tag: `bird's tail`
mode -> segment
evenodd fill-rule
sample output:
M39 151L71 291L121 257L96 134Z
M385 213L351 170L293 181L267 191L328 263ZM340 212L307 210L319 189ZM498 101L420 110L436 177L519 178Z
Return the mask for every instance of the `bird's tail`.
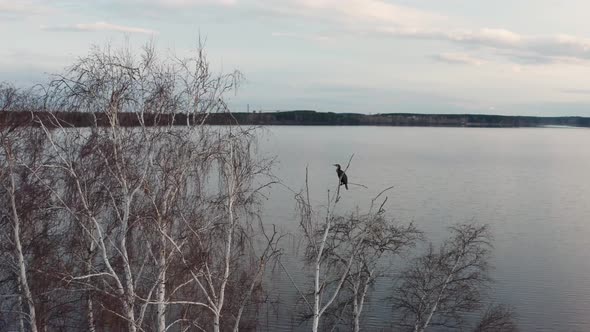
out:
M347 191L348 189L348 187L346 183L345 182L345 187Z

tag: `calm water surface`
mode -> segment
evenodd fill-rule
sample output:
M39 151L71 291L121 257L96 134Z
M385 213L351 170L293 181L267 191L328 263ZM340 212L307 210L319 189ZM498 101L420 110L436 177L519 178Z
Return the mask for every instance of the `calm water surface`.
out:
M494 235L493 301L512 305L517 313L520 326L524 331L590 331L590 148L590 130L560 128L510 129L371 127L277 127L270 127L260 140L261 153L277 156L276 174L288 188L277 186L273 188L265 205L264 221L279 225L283 231L296 234L298 230L292 190L298 191L304 186L305 168L309 169L311 195L315 204L325 204L328 189L333 188L336 178L334 163L346 164L352 153L355 157L347 173L350 182L361 184L369 188L353 185L345 193L339 210L345 212L356 207L365 208L373 196L386 187L394 185L395 189L389 193L388 212L399 222L414 221L434 242L444 237L446 227L454 223L472 221L490 224ZM280 295L280 304L265 312L266 326L273 330L301 330L294 316L297 295L285 273L277 269L272 278L272 290ZM392 312L384 303L383 297L387 296L388 281L384 280L378 285L366 310L364 324L367 330L389 329ZM308 275L294 254L299 243L294 238L283 243L288 252L283 261L302 288Z

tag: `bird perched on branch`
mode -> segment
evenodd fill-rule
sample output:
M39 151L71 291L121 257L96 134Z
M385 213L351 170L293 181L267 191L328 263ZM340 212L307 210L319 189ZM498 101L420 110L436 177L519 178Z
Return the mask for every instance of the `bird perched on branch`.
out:
M348 189L348 181L347 176L343 170L341 169L341 165L339 164L334 164L337 168L336 170L338 177L340 181L340 185L344 185L346 189L347 191Z

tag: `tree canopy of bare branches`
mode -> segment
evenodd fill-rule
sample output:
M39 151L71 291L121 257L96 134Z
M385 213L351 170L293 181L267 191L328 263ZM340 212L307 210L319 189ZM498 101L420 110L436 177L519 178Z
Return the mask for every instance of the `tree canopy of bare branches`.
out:
M75 328L88 331L107 330L149 331L186 330L238 330L248 324L244 317L245 308L255 302L266 265L277 254L276 243L280 237L275 230L266 229L257 219L259 192L274 181L270 173L271 160L260 159L256 152L256 129L237 126L210 127L194 121L216 112L228 112L222 96L236 88L241 77L239 72L217 75L211 72L202 47L197 48L194 56L185 59L172 56L161 59L149 44L138 57L129 49L96 48L36 94L20 91L7 84L0 87L0 106L3 111L46 111L49 116L31 118L35 126L14 125L1 127L2 237L2 267L2 302L0 319L5 319L9 327L27 330ZM71 127L51 114L65 111L107 115L109 126ZM184 114L189 121L183 126L163 125L148 127L144 122L145 114ZM141 126L132 128L120 126L120 114L136 117Z
M421 233L412 224L404 225L394 223L385 213L383 206L387 199L386 197L376 211L372 205L367 213L354 212L348 215L338 215L337 210L341 195L338 184L332 197L328 191L328 202L326 210L323 215L317 214L310 202L308 179L306 174L306 185L303 193L296 195L300 218L300 224L306 246L305 253L305 261L313 270L313 281L312 300L305 299L311 313L312 331L319 331L320 321L325 314L330 314L332 326L339 324L346 309L351 307L351 325L355 331L360 331L362 310L370 288L378 278L384 275L384 262L382 258L386 255L394 256L411 247L421 238ZM373 200L373 206L383 192Z
M489 282L489 258L491 251L491 235L487 226L478 226L471 224L459 224L450 228L451 237L447 240L437 249L431 244L423 255L415 259L401 275L401 282L395 293L395 308L399 309L401 317L400 324L415 331L424 331L430 326L456 327L463 324L463 314L478 310L482 302L482 292Z

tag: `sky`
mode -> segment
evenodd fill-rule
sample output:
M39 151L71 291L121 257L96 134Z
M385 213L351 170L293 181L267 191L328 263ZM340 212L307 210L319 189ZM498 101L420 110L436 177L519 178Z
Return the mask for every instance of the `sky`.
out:
M197 47L199 36L203 39L212 68L219 73L240 70L246 77L238 92L227 96L233 111L311 109L320 111L370 113L413 112L420 113L472 113L551 116L558 115L590 116L590 21L586 15L590 10L590 1L584 0L142 0L0 0L0 37L4 44L0 51L0 80L23 86L46 81L49 74L58 73L95 45L131 43L136 48L152 40L162 52L185 54Z

